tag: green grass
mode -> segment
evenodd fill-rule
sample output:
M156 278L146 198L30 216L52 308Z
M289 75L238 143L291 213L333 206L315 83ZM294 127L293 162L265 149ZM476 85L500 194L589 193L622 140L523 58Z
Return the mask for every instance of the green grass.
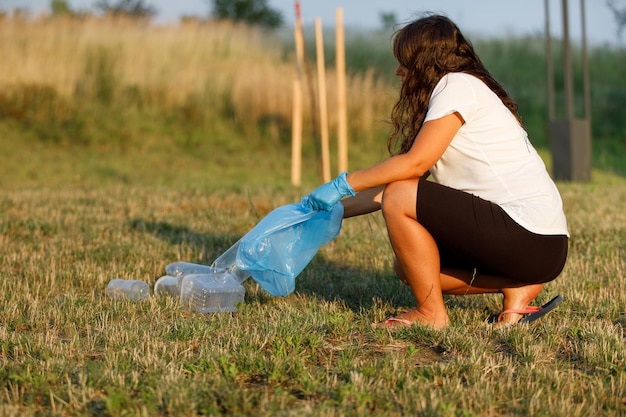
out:
M561 277L546 286L537 303L562 293L566 300L555 312L531 326L493 332L484 320L500 306L496 295L446 298L453 326L440 332L418 327L393 333L371 329L369 324L415 305L409 291L394 278L391 253L380 216L347 220L339 238L323 248L297 280L296 292L285 298L270 297L251 280L246 281L246 300L238 313L203 315L184 311L174 299L152 297L145 303L116 302L104 296L105 284L114 277L141 279L154 284L168 263L179 260L210 263L275 207L299 200L303 191L288 186L288 155L241 153L225 167L212 147L199 146L196 153L174 152L175 146L99 150L95 147L63 146L24 139L6 126L0 144L5 152L0 195L0 268L2 272L0 303L0 416L170 415L396 415L468 416L535 415L623 415L626 411L626 350L624 337L626 294L626 179L606 169L596 168L591 184L559 183L572 234L569 261ZM316 176L309 174L307 182L313 186Z

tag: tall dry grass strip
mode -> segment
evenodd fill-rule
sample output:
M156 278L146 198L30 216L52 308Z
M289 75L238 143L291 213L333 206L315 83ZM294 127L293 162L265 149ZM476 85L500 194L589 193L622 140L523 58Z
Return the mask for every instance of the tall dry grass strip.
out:
M281 62L278 55L262 45L262 39L254 29L222 22L173 26L152 26L125 19L71 19L55 18L37 20L3 19L0 25L0 52L7 65L1 65L0 72L2 82L8 84L41 84L53 86L62 94L71 95L78 79L82 76L90 54L99 49L107 50L114 56L115 70L119 82L125 85L162 89L168 92L169 97L179 100L187 94L201 88L206 77L221 73L239 74L238 68L254 70L247 65L253 63Z
M67 99L96 97L99 101L110 102L128 98L149 105L171 107L195 102L205 110L209 109L229 115L244 128L264 123L289 125L292 113L292 84L293 66L276 45L282 42L271 35L248 27L222 22L194 22L170 26L155 26L126 19L70 18L41 18L34 20L6 18L0 20L0 86L15 88L36 86L48 88ZM354 74L347 79L349 125L358 135L371 134L372 129L380 129L380 121L386 118L395 90L371 74L362 75ZM310 126L311 114L306 105L303 111L303 126ZM333 130L339 122L333 111L327 122ZM328 83L336 83L336 71L328 71ZM337 99L333 88L328 97L334 103Z

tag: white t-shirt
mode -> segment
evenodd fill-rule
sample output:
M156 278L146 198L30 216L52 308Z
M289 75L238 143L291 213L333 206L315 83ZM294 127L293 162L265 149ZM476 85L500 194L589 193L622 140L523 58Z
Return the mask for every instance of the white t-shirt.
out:
M560 195L542 160L528 139L527 133L497 95L476 77L463 73L449 73L439 81L432 93L425 121L434 120L456 112L464 118L464 123L440 159L430 170L433 180L438 183L470 193L499 205L516 222L533 233L547 235L569 235Z

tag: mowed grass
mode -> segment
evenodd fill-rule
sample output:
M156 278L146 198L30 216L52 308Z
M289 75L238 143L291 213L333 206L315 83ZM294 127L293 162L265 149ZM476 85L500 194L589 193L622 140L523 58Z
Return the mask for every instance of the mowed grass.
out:
M113 301L103 294L107 282L114 278L141 279L153 285L171 261L211 263L275 207L297 201L316 184L317 164L310 139L303 163L303 187L291 187L289 144L282 135L265 134L246 105L259 109L268 96L251 96L246 86L257 83L283 94L270 113L289 112L292 64L276 58L269 70L271 83L243 77L260 47L237 49L256 36L243 31L243 41L227 26L223 32L193 26L170 32L103 23L51 22L47 25L2 26L5 39L21 39L1 44L16 65L0 70L14 92L1 95L0 140L0 301L0 416L194 416L198 415L309 416L379 415L396 416L618 416L626 414L626 373L624 327L626 323L626 180L624 176L624 148L619 140L594 145L594 180L587 184L559 183L572 235L568 264L560 278L546 286L537 305L561 293L566 300L557 310L534 324L495 331L484 320L501 306L497 295L446 298L453 326L440 332L418 326L393 333L371 329L370 324L415 306L410 291L395 278L384 224L379 214L345 221L341 236L321 250L297 280L296 293L284 298L270 297L250 279L245 282L246 298L238 313L203 315L182 310L176 299L151 297L146 303ZM384 157L384 136L371 127L387 116L390 87L354 75L351 91L351 127L350 170ZM221 72L240 75L214 91L208 82ZM216 47L222 59L210 59L216 52L178 46ZM169 55L183 54L179 60L161 58L164 47ZM126 45L121 54L107 42ZM369 130L370 139L358 135Z
M203 315L182 310L176 299L151 297L146 303L112 301L103 294L107 282L114 277L141 279L153 285L168 263L180 260L209 264L276 206L298 201L304 191L285 186L260 161L257 171L242 168L245 178L265 173L266 185L251 181L249 186L208 186L213 176L197 182L154 183L113 180L104 174L101 187L93 187L94 180L32 184L35 168L28 169L0 191L0 268L2 272L0 303L0 416L176 415L300 415L333 416L346 415L497 416L508 415L617 416L626 413L626 351L624 338L626 295L626 180L595 170L592 184L559 183L572 234L569 261L562 275L547 286L536 302L540 304L560 293L566 300L556 311L533 324L494 332L484 320L499 309L499 296L446 297L453 325L440 332L418 327L391 333L370 328L371 323L415 306L409 290L397 281L391 268L392 255L380 215L347 220L339 237L321 250L297 280L296 292L286 298L269 297L251 278L245 282L246 298L238 313ZM72 170L86 171L92 160L38 149L32 165L70 180ZM100 165L131 166L134 158L103 156ZM194 166L186 159L178 160L185 166ZM155 177L162 167L151 166Z

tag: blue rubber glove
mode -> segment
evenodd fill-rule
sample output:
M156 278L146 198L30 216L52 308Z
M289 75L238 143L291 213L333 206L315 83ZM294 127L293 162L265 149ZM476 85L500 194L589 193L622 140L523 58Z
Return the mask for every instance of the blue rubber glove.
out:
M316 189L310 194L304 198L314 210L318 210L331 211L337 202L344 197L357 195L346 179L347 171L338 176L335 180L322 185Z

